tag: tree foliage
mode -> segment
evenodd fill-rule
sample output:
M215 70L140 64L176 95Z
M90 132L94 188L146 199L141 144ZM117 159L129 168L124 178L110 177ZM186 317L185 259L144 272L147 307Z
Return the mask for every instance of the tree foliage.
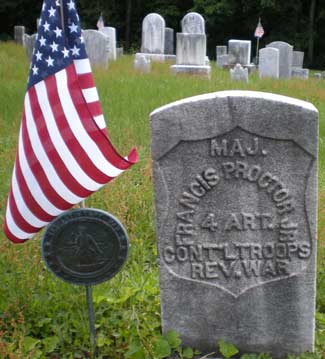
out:
M225 44L230 38L247 39L253 40L253 55L255 43L253 35L259 17L261 17L265 35L261 40L262 47L267 43L277 40L286 41L293 45L296 50L305 51L308 66L322 68L325 64L325 29L322 25L325 19L325 0L186 0L112 0L108 1L104 0L77 0L83 28L95 28L98 17L102 11L107 26L113 26L117 28L118 40L121 45L130 50L139 48L141 39L141 25L143 17L151 12L157 12L165 18L167 26L173 28L176 32L180 31L180 21L185 14L190 11L197 11L205 17L208 37L208 52L211 57L215 57L215 46ZM40 11L42 0L0 0L0 39L12 38L14 25L25 25L29 33L36 31L36 19Z

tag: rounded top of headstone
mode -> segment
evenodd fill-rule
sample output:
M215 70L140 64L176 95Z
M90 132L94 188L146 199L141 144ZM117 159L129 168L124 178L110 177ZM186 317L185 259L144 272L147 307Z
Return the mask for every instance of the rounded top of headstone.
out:
M153 24L158 25L164 27L165 27L165 22L164 18L160 15L156 13L151 13L147 15L146 15L143 21L142 25L144 26L149 23L150 24L155 25Z
M128 240L126 232L123 226L115 217L108 213L97 209L84 208L82 209L75 209L62 214L49 224L43 236L42 243L42 252L44 260L48 268L57 276L63 280L74 284L85 285L92 285L101 283L110 279L118 273L126 260L128 255Z
M266 47L276 47L274 48L281 47L286 47L293 48L293 46L286 42L280 41L276 41L272 42L266 45Z
M184 16L181 22L182 32L184 33L201 34L205 34L205 21L203 17L198 13L194 12L190 12Z

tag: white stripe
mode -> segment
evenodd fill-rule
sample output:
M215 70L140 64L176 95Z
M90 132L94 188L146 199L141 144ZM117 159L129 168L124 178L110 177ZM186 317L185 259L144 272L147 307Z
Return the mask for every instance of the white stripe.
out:
M84 59L78 60L74 60L74 63L77 74L79 75L87 73L91 73L92 72L90 63L88 58Z
M55 74L57 80L58 88L60 88L59 95L62 107L68 121L71 129L74 135L87 154L89 155L93 163L100 171L104 172L108 176L113 177L117 176L124 171L117 168L107 161L98 146L88 134L82 124L79 117L76 109L72 100L70 96L66 96L69 94L69 89L67 83L67 73L63 70Z
M9 204L8 202L6 214L6 218L7 226L10 232L16 237L22 240L26 240L32 237L35 233L30 234L20 229L13 219Z
M103 115L101 115L97 116L93 117L93 118L100 129L102 129L106 128L106 123Z
M99 100L98 92L97 91L96 87L91 88L83 89L82 92L87 103L98 102Z
M84 172L75 158L71 153L65 142L62 137L60 131L57 126L48 98L45 83L42 81L35 85L36 92L39 100L39 104L41 108L43 115L45 119L49 135L57 151L62 160L66 165L67 169L80 185L86 189L92 191L96 191L103 185L96 182L92 179ZM63 96L67 96L66 92Z
M38 228L40 228L46 226L48 222L45 222L38 219L30 210L26 204L22 196L17 180L15 168L14 168L13 172L12 185L12 190L13 198L17 206L18 210L22 216L25 220L27 222L32 226Z
M45 212L52 216L58 216L62 211L57 208L47 199L32 172L27 161L23 147L22 135L20 132L19 144L18 148L19 154L19 161L22 173L25 179L27 185L34 199Z
M72 192L68 189L64 183L58 175L53 165L49 159L41 141L38 135L37 129L34 120L32 112L28 92L25 97L25 105L26 123L27 129L32 147L35 155L44 171L46 176L52 187L58 194L63 199L71 204L78 203L84 199L78 196L77 196ZM41 103L40 99L37 100Z

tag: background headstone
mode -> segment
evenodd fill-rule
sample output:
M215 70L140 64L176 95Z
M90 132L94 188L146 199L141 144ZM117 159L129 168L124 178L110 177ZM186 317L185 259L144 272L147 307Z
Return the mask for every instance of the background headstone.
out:
M234 68L232 69L230 69L230 76L231 80L236 81L240 81L248 83L248 69L246 68L244 69L240 64L236 64Z
M199 34L205 34L205 21L203 17L198 13L194 12L190 12L184 16L181 22L182 32L182 33Z
M24 45L26 49L26 53L30 61L32 59L34 47L35 46L37 34L30 35L26 34L24 34Z
M250 64L251 54L251 41L247 40L229 40L228 45L229 64L234 65L238 63L242 65L248 65Z
M229 62L229 56L227 55L219 55L217 58L217 64L218 66L223 68L224 67L228 66Z
M181 65L196 65L201 66L205 65L206 55L206 36L199 34L177 33L177 43L176 60L176 64Z
M17 44L24 45L24 44L25 26L15 26L14 29L14 39Z
M143 21L142 28L142 41L141 52L144 53L160 54L164 54L165 40L165 21L161 15L155 13L151 13L146 16Z
M174 31L172 28L166 27L165 30L165 45L164 54L170 55L174 55Z
M82 32L88 57L92 66L101 66L105 68L109 67L108 66L110 49L109 37L105 35L101 32L96 30L83 30Z
M267 47L260 50L259 51L259 64L258 68L259 72L259 77L262 78L264 77L279 78L279 50L275 48L269 47Z
M321 73L314 73L313 76L315 79L321 79Z
M287 357L287 353L297 354L314 349L316 252L318 111L310 103L273 94L244 91L227 91L184 99L155 110L151 115L151 132L157 232L160 274L162 323L164 333L171 329L179 332L183 345L199 349L203 354L215 351L217 340L222 339L237 346L241 353L270 353L273 358Z
M227 55L227 46L216 46L216 62L217 66L222 67L224 66L224 58L220 59L221 56L223 56ZM228 60L227 61L228 63Z
M134 61L134 69L135 69L140 72L147 73L149 73L151 69L151 60L146 58L146 56L141 54L136 54Z
M300 51L293 51L292 64L293 67L297 67L302 68L303 66L304 56L304 52Z
M293 57L293 46L285 42L277 41L266 45L266 47L270 47L277 48L279 51L279 77L282 78L291 78L292 59Z
M109 37L109 60L113 60L114 62L117 58L116 43L116 29L113 27L101 27L99 31L103 33L107 36Z
M296 67L293 67L292 70L292 77L295 78L301 78L299 79L307 80L309 76L309 69L305 69Z

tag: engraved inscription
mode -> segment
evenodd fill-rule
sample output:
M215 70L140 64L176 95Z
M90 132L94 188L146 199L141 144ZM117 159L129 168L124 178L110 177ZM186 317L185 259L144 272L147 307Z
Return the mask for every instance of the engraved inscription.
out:
M305 189L308 171L313 158L292 141L282 141L261 137L243 130L238 127L223 135L202 141L182 142L164 160L168 165L169 172L164 172L168 184L179 183L173 188L168 189L174 195L168 213L168 221L165 230L167 234L166 241L160 249L160 255L171 271L183 278L203 282L220 287L237 296L248 288L296 274L305 270L312 252L310 231L305 212ZM183 183L177 182L177 169L183 165L177 162L178 157L193 164L183 169ZM182 151L182 156L176 155Z

